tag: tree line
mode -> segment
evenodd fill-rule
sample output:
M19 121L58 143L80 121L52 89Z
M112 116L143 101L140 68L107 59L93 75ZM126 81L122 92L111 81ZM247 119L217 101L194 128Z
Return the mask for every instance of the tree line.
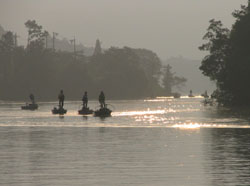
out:
M206 43L199 47L201 51L206 51L209 53L203 60L200 69L202 70L203 74L211 78L211 80L215 81L217 86L217 90L212 95L221 105L228 106L248 106L250 103L250 87L247 82L250 80L250 0L248 0L248 5L244 6L242 5L240 10L237 10L232 13L233 16L236 20L231 29L225 28L221 21L213 20L215 19L210 20L210 24L205 35L203 39L207 41Z
M187 79L176 76L171 70L170 66L164 67L159 58L154 52L146 49L135 49L127 47L121 48L112 47L103 51L98 40L97 41L94 54L91 56L86 56L82 53L75 53L55 50L46 47L46 37L51 36L42 26L37 24L35 20L29 20L25 23L28 33L28 43L26 47L17 45L16 39L14 33L10 31L6 32L1 36L0 45L0 100L24 100L32 92L38 100L55 100L59 91L63 89L67 99L74 100L80 99L84 92L88 90L90 99L96 98L100 91L104 91L109 99L138 99L147 97L164 96L168 96L172 94L172 87L177 86L184 83Z

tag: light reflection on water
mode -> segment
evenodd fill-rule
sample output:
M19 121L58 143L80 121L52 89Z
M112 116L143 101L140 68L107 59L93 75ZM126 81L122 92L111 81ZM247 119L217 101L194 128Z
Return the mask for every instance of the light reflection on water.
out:
M65 186L72 185L97 185L117 186L122 185L183 186L204 186L239 185L246 186L250 185L250 132L249 118L242 117L210 107L204 107L200 102L202 98L186 98L180 99L158 98L162 101L141 100L137 101L110 101L115 109L110 118L98 118L91 116L80 116L76 114L81 102L68 102L65 107L69 110L66 115L61 117L52 115L50 110L57 103L41 103L38 111L29 112L20 110L21 103L0 103L0 185L24 186L29 185ZM90 107L94 108L97 102L90 102Z
M128 101L110 101L113 108L114 106L112 117L103 119L90 116L81 117L76 113L80 106L81 102L68 102L65 107L69 110L64 117L60 117L51 114L51 110L56 103L51 102L41 103L38 111L24 111L20 110L21 104L10 103L4 103L0 104L0 126L47 126L56 127L60 126L71 127L73 126L78 127L102 127L106 126L111 127L159 127L172 128L170 127L179 128L220 128L224 127L237 128L248 128L248 120L227 115L218 114L217 110L212 107L205 107L199 102L202 100L200 97L192 98L172 99L162 97L154 100ZM90 101L90 108L96 108L97 102Z

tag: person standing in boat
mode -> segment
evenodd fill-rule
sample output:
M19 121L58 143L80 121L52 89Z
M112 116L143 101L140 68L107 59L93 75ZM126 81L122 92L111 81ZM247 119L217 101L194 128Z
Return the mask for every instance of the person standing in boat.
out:
M83 103L83 107L86 108L87 108L88 102L88 97L87 92L85 92L83 98L82 99Z
M105 96L102 90L99 96L99 100L100 106L101 108L105 108L106 104L105 106Z
M207 91L207 89L204 94L204 98L208 98L209 97Z
M188 96L190 97L194 97L193 94L192 90L190 90L190 92Z
M63 108L64 104L64 101L65 97L63 91L64 90L61 90L58 96L59 102L59 107Z
M33 105L34 103L35 105L35 98L33 94L31 93L29 97Z

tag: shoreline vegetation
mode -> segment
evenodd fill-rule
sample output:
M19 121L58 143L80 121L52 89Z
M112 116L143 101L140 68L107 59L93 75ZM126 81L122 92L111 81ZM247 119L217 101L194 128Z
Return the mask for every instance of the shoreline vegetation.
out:
M237 10L232 13L233 16L236 20L231 29L225 28L221 21L217 21L212 19L206 33L203 38L203 39L208 42L199 47L200 50L205 51L209 53L202 61L202 66L201 64L200 69L204 75L209 77L212 81L216 82L217 88L212 95L212 97L217 99L218 103L223 106L230 107L245 107L250 105L250 87L247 83L250 79L250 18L250 0L248 0L248 5L246 6L242 5L240 10Z
M53 100L57 98L58 91L63 89L67 100L80 100L85 90L88 91L90 99L95 99L100 91L104 91L108 99L142 99L147 97L168 96L173 94L172 87L180 87L185 84L186 79L175 75L172 71L172 67L169 65L164 66L156 53L146 49L135 49L127 47L122 48L112 47L106 50L101 49L101 43L98 39L92 56L85 55L83 51L79 51L75 50L72 52L57 50L56 47L57 43L55 39L57 36L57 32L50 35L48 31L44 30L42 26L37 24L35 20L29 20L25 23L28 33L28 43L26 47L17 45L17 35L10 31L4 32L1 37L0 42L0 100L13 100L20 101L28 99L28 95L31 93L35 95L37 101ZM47 44L49 38L53 40L53 47L49 48ZM75 48L75 40L72 40L72 48Z

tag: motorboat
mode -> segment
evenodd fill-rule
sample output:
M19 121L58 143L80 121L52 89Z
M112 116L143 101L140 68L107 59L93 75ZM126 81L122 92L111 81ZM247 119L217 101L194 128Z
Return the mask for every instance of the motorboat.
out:
M67 113L67 110L62 107L58 106L60 107L55 107L52 109L52 113L55 114L57 114L62 115Z
M24 110L33 110L31 111L38 109L38 104L34 103L28 104L28 102L25 106L21 106L21 109Z
M111 115L112 110L108 109L110 108L104 107L102 108L101 108L97 110L94 112L94 116L99 117L110 117Z
M80 110L78 110L78 114L81 115L86 115L93 114L94 111L90 109L88 108L90 107L82 107L82 109Z
M176 98L180 98L181 96L181 94L176 92L177 93L173 93L173 97Z

